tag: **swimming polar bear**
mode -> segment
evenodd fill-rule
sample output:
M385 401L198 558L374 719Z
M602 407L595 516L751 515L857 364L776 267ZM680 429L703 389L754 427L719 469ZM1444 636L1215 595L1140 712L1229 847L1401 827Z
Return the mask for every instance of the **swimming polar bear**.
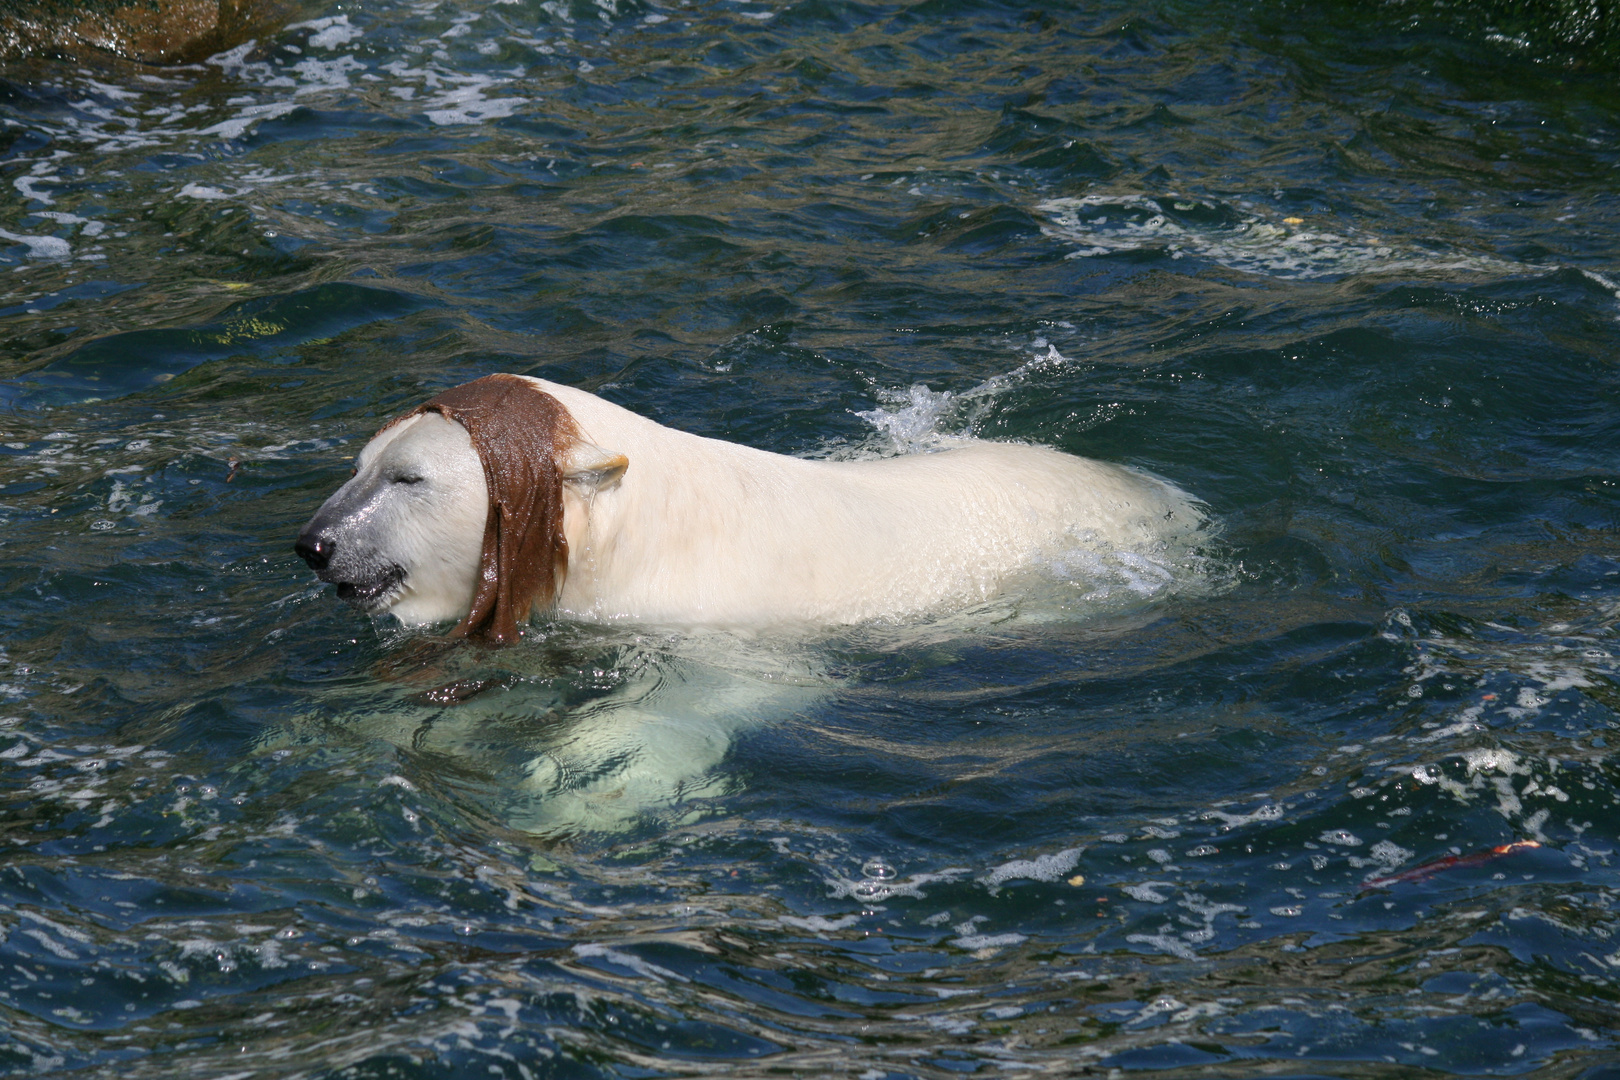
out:
M942 452L843 462L788 457L665 427L584 391L530 377L498 374L450 389L385 425L359 453L352 478L326 501L298 536L296 552L347 601L371 615L392 614L407 625L457 621L450 634L509 643L534 612L551 612L582 621L628 621L682 627L826 627L911 618L983 601L1041 558L1076 550L1150 554L1203 528L1204 516L1194 499L1163 480L1041 447L964 439Z

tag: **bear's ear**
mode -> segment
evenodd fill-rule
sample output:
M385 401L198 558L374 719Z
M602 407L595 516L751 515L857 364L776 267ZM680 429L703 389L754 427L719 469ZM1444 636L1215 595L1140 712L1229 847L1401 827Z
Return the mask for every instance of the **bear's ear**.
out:
M563 481L582 495L587 496L610 489L619 483L630 463L625 455L609 451L581 440L575 443L561 462Z

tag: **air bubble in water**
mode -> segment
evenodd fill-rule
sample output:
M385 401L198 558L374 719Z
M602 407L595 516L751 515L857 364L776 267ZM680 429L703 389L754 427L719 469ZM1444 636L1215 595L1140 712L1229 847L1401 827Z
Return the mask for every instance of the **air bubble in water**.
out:
M862 872L865 877L879 882L891 880L897 876L897 872L893 867L880 857L875 857L863 863Z

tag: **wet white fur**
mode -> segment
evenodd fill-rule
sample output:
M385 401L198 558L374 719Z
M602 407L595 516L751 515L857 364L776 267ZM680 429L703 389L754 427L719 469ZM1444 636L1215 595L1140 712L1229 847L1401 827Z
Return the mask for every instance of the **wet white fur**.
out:
M470 608L480 564L484 523L488 507L487 483L467 429L437 413L425 413L405 420L378 434L362 450L355 462L356 474L333 498L333 502L351 488L368 493L363 504L346 518L339 533L341 552L360 547L369 559L405 568L404 589L387 611L409 625L461 619ZM423 482L409 485L388 482L399 476L418 476Z
M1072 549L1151 552L1173 535L1185 536L1203 520L1193 502L1172 486L1123 468L1035 447L967 440L944 452L853 462L795 459L670 429L578 389L531 379L568 409L585 440L565 488L564 528L569 544L568 570L557 604L560 613L586 620L632 620L679 626L833 625L910 616L983 600L1042 555ZM361 451L355 481L375 484L381 505L360 531L383 557L406 570L405 590L389 610L408 624L460 619L469 608L475 585L488 496L475 450L461 426L428 413L384 431ZM410 470L425 480L413 486L381 484L373 471ZM593 467L621 453L629 462L622 476Z

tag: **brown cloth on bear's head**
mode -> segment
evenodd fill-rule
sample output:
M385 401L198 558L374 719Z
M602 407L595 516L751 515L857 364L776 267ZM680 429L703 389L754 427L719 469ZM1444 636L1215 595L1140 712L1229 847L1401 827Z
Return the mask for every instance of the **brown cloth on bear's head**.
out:
M470 612L449 634L453 637L481 637L496 643L514 642L535 605L550 607L566 573L567 544L563 528L562 472L558 463L579 435L572 417L556 399L516 375L494 374L445 391L405 415L412 416L431 411L461 424L468 432L481 461L488 488L489 506L483 538L479 581Z

